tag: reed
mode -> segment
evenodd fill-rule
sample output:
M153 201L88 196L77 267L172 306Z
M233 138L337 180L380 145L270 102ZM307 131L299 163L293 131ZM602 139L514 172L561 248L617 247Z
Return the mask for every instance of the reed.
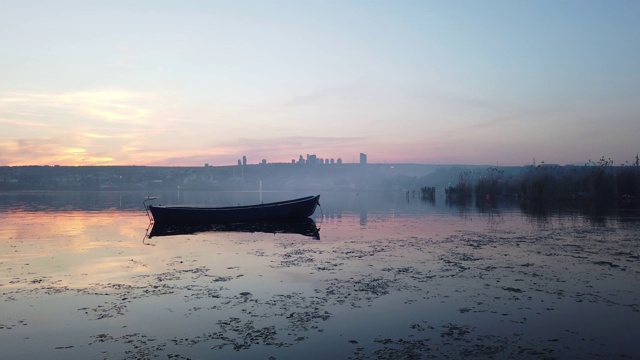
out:
M568 203L583 202L591 202L603 206L626 202L640 201L640 160L636 154L635 162L614 166L612 160L603 157L597 161L589 161L583 166L562 166L541 164L528 166L524 168L520 175L513 178L505 178L499 168L488 168L485 175L478 178L474 186L476 200L491 200L513 194L521 201L533 205L544 203L553 206L561 206Z
M450 203L458 203L458 204L470 202L472 198L473 194L473 186L472 179L473 173L470 171L466 171L459 174L457 184L454 186L449 186L445 188L445 193L446 201Z

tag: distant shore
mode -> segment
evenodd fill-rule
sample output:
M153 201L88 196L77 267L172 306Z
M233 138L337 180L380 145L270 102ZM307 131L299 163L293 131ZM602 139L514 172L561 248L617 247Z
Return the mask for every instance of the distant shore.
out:
M219 191L281 190L294 191L333 191L340 190L363 191L406 191L408 196L418 194L424 198L433 199L437 196L444 196L448 202L463 204L470 201L481 203L493 202L503 199L514 199L530 206L537 206L542 203L558 206L566 202L589 201L604 206L624 202L636 203L640 196L640 166L636 162L630 165L614 166L611 161L602 158L599 162L590 162L582 166L545 164L522 166L503 166L396 164L271 164L224 166L180 167L116 166L34 166L0 167L0 191L39 190L71 190L122 191L133 190L166 191L212 190Z

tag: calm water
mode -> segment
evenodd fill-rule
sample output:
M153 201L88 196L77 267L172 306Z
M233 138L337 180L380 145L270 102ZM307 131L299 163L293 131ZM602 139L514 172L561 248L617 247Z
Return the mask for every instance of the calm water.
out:
M321 208L313 217L321 232L318 239L293 232L264 233L260 232L212 231L147 237L150 225L141 203L145 195L161 195L160 203L223 205L256 203L261 199L258 193L189 192L160 194L104 192L0 193L0 344L3 358L103 359L140 358L207 359L274 359L325 358L378 359L434 358L521 358L528 359L575 358L640 358L640 219L634 211L618 212L618 216L586 216L579 213L523 215L517 207L490 206L481 208L449 206L440 198L433 204L399 193L322 193ZM264 202L308 194L262 193Z

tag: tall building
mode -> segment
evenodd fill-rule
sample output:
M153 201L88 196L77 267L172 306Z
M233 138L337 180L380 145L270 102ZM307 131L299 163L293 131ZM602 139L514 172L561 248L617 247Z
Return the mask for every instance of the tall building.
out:
M315 154L309 155L311 154L307 154L307 158L306 163L309 164L317 164L317 156Z
M360 164L366 164L367 162L367 155L363 153L360 153Z
M243 156L242 160L242 164L246 166L247 164L247 160L246 156Z

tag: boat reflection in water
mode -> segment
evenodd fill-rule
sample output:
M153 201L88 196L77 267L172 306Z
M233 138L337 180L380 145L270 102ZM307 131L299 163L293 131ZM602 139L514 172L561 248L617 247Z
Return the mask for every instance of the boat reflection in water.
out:
M298 234L320 240L319 230L314 220L310 218L299 219L282 221L262 221L237 223L207 224L174 224L157 222L152 223L147 235L148 238L163 236L182 235L209 232L256 232L278 234L282 233L287 234Z

